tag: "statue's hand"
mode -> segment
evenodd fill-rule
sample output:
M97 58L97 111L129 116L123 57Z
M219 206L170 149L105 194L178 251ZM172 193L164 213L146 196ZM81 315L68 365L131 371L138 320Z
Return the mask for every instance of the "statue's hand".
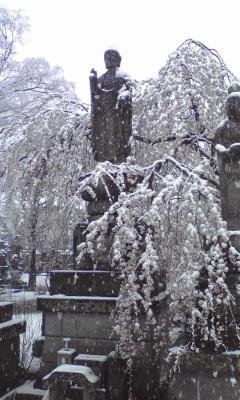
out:
M90 85L91 93L93 96L98 94L99 93L98 82L97 73L92 67L89 78L90 82Z
M130 93L129 90L125 90L120 92L117 99L118 99L118 106L123 112L127 108L129 101L130 97Z
M97 73L94 69L93 67L90 72L90 79L94 79L93 80L97 78Z
M229 153L231 157L239 157L240 159L240 143L235 143L231 145L229 149Z

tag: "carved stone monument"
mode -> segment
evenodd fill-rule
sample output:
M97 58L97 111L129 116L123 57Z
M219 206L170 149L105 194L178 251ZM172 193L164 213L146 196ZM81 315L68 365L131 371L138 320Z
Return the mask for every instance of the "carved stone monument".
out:
M235 82L230 85L228 92L229 94L227 98L226 105L227 118L221 122L216 131L214 138L215 149L217 152L219 177L221 197L222 217L227 223L227 227L231 234L231 240L233 244L238 251L240 250L240 166L240 83Z
M105 52L104 57L107 72L98 78L97 73L94 69L91 70L90 79L91 101L92 135L91 133L92 146L95 160L100 162L105 161L110 161L116 163L120 163L125 161L130 152L129 141L132 131L132 114L131 95L130 78L119 69L121 60L121 57L118 51L110 49Z

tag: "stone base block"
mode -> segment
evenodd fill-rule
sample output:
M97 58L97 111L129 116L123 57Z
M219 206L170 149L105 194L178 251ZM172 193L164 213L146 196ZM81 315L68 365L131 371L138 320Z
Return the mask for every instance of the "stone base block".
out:
M78 271L80 270L61 270L57 271L51 271L50 280L50 295L60 294L64 294L70 296L117 296L119 292L120 284L119 274L112 271L86 270Z
M231 352L219 354L208 354L202 353L200 354L192 353L182 358L177 366L175 379L171 389L172 399L177 400L205 400L209 399L214 400L238 400L240 397L240 350Z
M9 320L11 320L13 313L13 303L9 302L1 302L0 300L0 323L5 322Z

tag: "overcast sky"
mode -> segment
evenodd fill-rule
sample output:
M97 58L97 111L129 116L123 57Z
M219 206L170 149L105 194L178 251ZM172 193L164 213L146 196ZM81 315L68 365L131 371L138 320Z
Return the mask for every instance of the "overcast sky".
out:
M99 75L104 72L103 54L105 49L113 46L119 50L122 56L122 62L121 67L135 79L144 79L156 76L159 69L164 65L169 54L175 50L184 40L191 38L202 42L209 47L215 48L235 75L240 77L240 53L239 49L240 31L240 0L221 1L217 0L92 0L3 0L1 4L9 8L21 8L30 19L31 29L24 47L20 49L21 57L32 57L43 56L53 65L60 65L64 70L65 77L75 83L79 96L84 102L89 102L89 90L88 77L92 66L98 71Z

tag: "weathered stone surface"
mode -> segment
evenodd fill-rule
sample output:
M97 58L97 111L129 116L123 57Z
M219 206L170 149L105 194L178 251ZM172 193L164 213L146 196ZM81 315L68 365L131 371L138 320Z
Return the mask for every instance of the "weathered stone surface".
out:
M19 370L18 366L19 364L20 342L19 335L26 330L26 320L12 320L13 304L9 302L0 302L0 394L2 394L7 390L16 385L19 377Z
M109 249L105 249L107 250L104 253L101 249L98 254L98 251L95 251L93 258L92 256L93 264L99 271L105 271L110 269L111 268L110 261L109 253ZM118 292L117 293L118 295Z
M119 70L121 59L120 54L115 50L107 50L104 55L107 72L98 79L96 71L92 70L90 76L90 82L92 113L92 130L91 135L94 157L96 161L110 161L116 163L124 162L130 153L129 143L128 142L132 132L132 117L131 94L130 81L128 77Z
M112 203L108 200L101 200L97 201L90 201L87 206L87 210L90 216L96 216L104 214L104 212L108 210L111 204Z
M91 215L89 219L89 222L97 221L99 219L103 216L103 214L100 214L96 215Z
M16 385L19 375L18 365L19 361L19 353L20 345L19 336L13 336L9 338L5 335L4 338L0 339L0 395L4 393L6 389L13 387L14 382Z
M9 302L0 302L0 323L3 322L7 321L11 319L13 314L13 303Z
M32 353L33 357L40 358L42 354L43 350L44 343L45 339L46 338L42 336L40 337L34 341L32 348Z
M111 271L88 270L84 271L72 270L63 270L59 271L51 271L50 278L50 294L64 294L70 296L89 296L103 296L110 297L118 295L121 282L119 278L119 273L114 273Z
M142 400L154 399L158 400L170 400L166 392L166 387L163 383L168 372L168 367L165 361L163 366L163 359L159 359L158 362L154 362L151 353L146 353L144 356L132 357L133 367L132 371L127 368L127 360L122 359L119 357L109 357L106 367L106 374L105 378L107 394L107 398L110 400L116 400L114 399L124 400L129 398L129 388L131 391L132 397L133 399ZM129 387L131 384L131 390Z
M81 190L81 195L84 200L89 202L94 201L104 201L115 202L118 198L120 191L133 192L136 188L137 184L142 182L144 177L138 174L130 174L124 173L119 174L115 172L110 172L107 174L103 173L101 178L96 185L91 182L91 174L84 175L79 178L79 182L86 181L86 186Z
M24 320L12 320L1 323L0 324L0 340L3 341L9 338L14 337L26 331L26 321Z
M175 380L171 386L172 398L175 400L197 400L202 399L221 400L219 399L236 400L240 398L240 354L232 352L234 353L210 354L203 353L201 354L191 353L186 356L181 357L177 366Z
M118 174L114 173L109 173L111 174L103 174L101 179L96 186L93 184L89 183L87 187L81 191L81 195L83 199L84 200L89 202L92 201L116 201L120 193L120 189L116 183L115 181ZM80 182L87 178L90 175L86 175L79 178ZM88 186L92 190L88 191Z
M108 297L74 296L55 295L53 296L39 296L37 299L37 310L47 312L66 312L79 313L111 313L111 312L115 306L116 301L116 297Z
M85 241L86 236L86 232L87 224L85 223L81 223L83 224L77 224L74 229L73 232L73 264L75 268L77 265L78 247L79 244Z
M110 318L109 314L103 314L102 313L100 317L97 313L85 314L79 315L75 313L56 313L46 312L45 315L44 332L43 332L45 336L56 336L64 338L64 337L87 338L95 338L104 339L110 337L112 330L113 321ZM61 348L63 345L63 340L61 343ZM70 346L73 347L72 340Z

